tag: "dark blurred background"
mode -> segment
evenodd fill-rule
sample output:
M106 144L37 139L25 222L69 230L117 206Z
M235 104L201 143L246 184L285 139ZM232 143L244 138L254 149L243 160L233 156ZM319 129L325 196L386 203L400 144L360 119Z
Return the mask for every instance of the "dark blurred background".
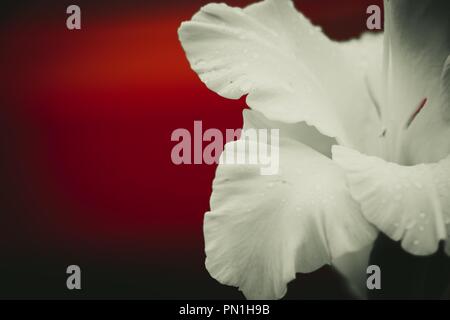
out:
M204 128L241 128L244 102L226 100L209 91L190 69L177 38L177 29L181 22L188 19L203 5L211 1L18 1L1 1L0 17L0 298L137 298L238 299L243 297L236 289L220 285L204 269L202 222L208 203L215 166L174 166L170 159L172 131L178 127L192 130L193 120L202 120ZM342 40L357 36L365 29L367 5L382 4L380 0L296 0L297 6L332 38ZM308 275L299 275L297 280L291 283L287 298L351 298L341 279L327 267ZM66 267L73 263L82 268L82 291L66 290ZM72 4L80 5L82 12L82 31L66 30L66 7ZM231 1L227 4L243 6L253 1Z

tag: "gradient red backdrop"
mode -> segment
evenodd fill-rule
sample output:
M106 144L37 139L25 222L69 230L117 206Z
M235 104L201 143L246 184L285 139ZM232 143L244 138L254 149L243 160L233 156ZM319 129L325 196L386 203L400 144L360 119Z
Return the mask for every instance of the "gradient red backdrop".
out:
M170 158L172 131L177 128L192 129L194 120L202 120L204 128L239 128L242 124L241 112L246 102L226 100L209 91L191 70L177 38L177 29L181 22L190 18L206 1L82 1L41 1L3 2L0 26L0 103L0 187L0 297L58 297L203 298L241 298L237 290L222 286L209 277L204 267L202 220L208 204L215 166L174 166ZM342 40L357 36L365 29L367 5L382 3L378 0L296 0L296 6L335 39ZM325 267L292 283L289 298L306 297L348 297L339 278ZM65 287L65 267L77 263L82 269L84 289L80 292L69 292ZM70 31L65 28L66 6L76 4L82 8L82 31ZM244 5L253 1L226 1L232 5Z

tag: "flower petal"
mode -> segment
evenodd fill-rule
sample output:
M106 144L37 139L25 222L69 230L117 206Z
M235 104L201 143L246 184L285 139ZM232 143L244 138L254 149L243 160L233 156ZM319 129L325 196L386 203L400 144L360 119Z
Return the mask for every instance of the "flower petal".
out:
M364 216L384 233L394 240L401 240L401 245L407 252L417 255L429 255L437 251L440 240L446 240L448 244L450 217L450 157L438 163L426 165L404 166L387 162L379 158L364 155L358 152L344 147L333 146L333 158L339 165L345 169L351 193L354 199L360 203Z
M229 7L224 4L210 4L204 7L188 22L183 23L179 31L179 36L192 67L209 88L227 98L236 99L248 93L247 102L252 109L260 111L269 119L291 123L303 121L315 126L320 132L328 136L337 138L339 142L351 146L364 146L361 128L376 124L377 120L375 109L370 108L371 101L365 86L363 71L357 67L355 56L347 55L349 51L329 39L296 10L290 0L267 0L242 9ZM378 132L378 127L370 132Z
M252 299L271 299L283 297L286 292L286 284L295 278L296 272L311 272L350 252L354 252L372 243L377 232L362 216L358 205L351 197L346 187L342 171L331 160L303 144L288 138L281 138L279 148L280 170L278 175L264 176L260 174L260 165L253 164L220 164L217 170L211 198L211 211L205 214L204 227L206 258L206 266L211 275L221 283L239 287L246 297ZM254 140L240 140L226 145L222 158L228 158L230 153L243 152L247 158L255 147L260 148L264 143ZM247 145L246 151L235 147Z
M351 252L335 259L332 263L334 268L347 280L348 287L357 299L363 299L367 298L367 267L369 263L370 256L373 246L372 241L369 245L354 252Z
M450 54L446 59L442 73L441 82L441 91L443 96L443 100L447 102L443 105L444 108L443 113L444 111L444 116L446 120L450 121Z
M386 23L388 28L386 35L392 60L391 66L397 71L403 70L408 72L411 77L402 79L404 81L417 81L424 75L434 75L437 80L440 77L443 65L450 51L450 24L449 20L450 4L447 0L397 0L393 1L385 0ZM405 64L409 64L408 69L404 68Z
M332 157L331 150L333 145L337 144L336 140L322 134L313 127L308 125L304 122L294 123L288 123L277 121L269 120L260 112L247 109L243 111L244 123L244 130L249 129L279 129L280 139L287 138L303 143L316 151L330 158Z
M424 162L435 162L442 159L450 153L450 145L448 138L450 131L450 112L449 87L444 75L448 73L448 58L450 51L450 24L449 20L450 4L448 0L397 0L393 1L385 1L386 15L386 43L388 72L386 80L387 100L386 116L387 138L390 142L390 153L394 155L389 160L407 165L412 165ZM425 99L424 107L420 108Z
M450 59L449 55L444 65L439 82L436 86L435 92L431 97L424 108L416 118L413 125L406 131L403 137L401 152L403 156L399 162L411 165L421 163L433 163L445 158L450 154Z

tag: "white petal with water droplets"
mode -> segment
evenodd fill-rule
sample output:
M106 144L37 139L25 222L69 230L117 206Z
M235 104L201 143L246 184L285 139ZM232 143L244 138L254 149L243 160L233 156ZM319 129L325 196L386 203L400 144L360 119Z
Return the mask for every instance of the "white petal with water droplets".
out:
M401 241L401 245L407 252L417 255L429 255L437 251L440 241L448 239L449 231L448 227L449 207L448 197L450 192L448 183L450 179L450 157L436 164L427 165L405 166L387 162L379 158L367 156L345 147L333 146L333 158L346 172L349 188L354 199L360 203L364 216L384 233L394 240Z
M443 213L443 219L446 227L447 235L447 240L445 246L447 254L450 256L450 156L436 164L432 165L433 180L435 183L436 191L438 194L441 201L441 205Z
M336 137L340 142L350 146L363 146L365 128L372 125L376 127L369 134L379 131L375 123L377 118L375 110L369 107L371 103L364 80L364 70L358 63L362 58L336 43L331 41L295 9L290 0L267 0L242 9L229 7L224 4L210 4L204 7L189 21L182 24L179 31L180 40L192 67L208 87L226 98L236 99L248 93L247 102L250 107L261 112L269 119L290 123L304 121L314 126L322 133L331 137Z
M281 298L286 292L286 284L295 278L296 272L311 272L350 252L355 252L372 243L376 235L376 230L362 217L358 204L350 197L341 169L328 158L299 142L283 137L280 141L280 171L278 175L264 176L260 175L260 166L248 164L219 165L214 182L211 200L211 211L206 213L204 224L205 248L207 257L206 266L211 275L221 283L239 287L246 297L252 299L268 299ZM246 142L240 141L227 144L223 157L227 157L228 153L236 151L235 146ZM247 151L259 146L258 141L250 141L247 146Z

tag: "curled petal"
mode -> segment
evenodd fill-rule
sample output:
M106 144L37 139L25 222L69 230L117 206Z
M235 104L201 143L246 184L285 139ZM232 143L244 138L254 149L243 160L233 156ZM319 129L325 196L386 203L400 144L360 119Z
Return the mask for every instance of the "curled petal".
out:
M299 142L286 138L281 138L279 147L273 152L279 152L280 170L278 175L265 176L260 174L260 164L220 164L217 170L210 203L211 211L206 213L204 221L205 248L207 257L206 266L211 275L221 283L238 287L249 299L271 299L284 297L286 290L286 284L295 278L297 272L311 272L350 252L357 251L373 242L377 231L362 217L358 204L351 197L347 189L342 171L328 158ZM272 148L257 140L240 140L226 145L222 158L240 151L243 143L247 145L245 156L261 147Z
M400 241L403 249L412 254L419 255L430 255L437 251L440 240L447 240L448 244L450 217L450 157L436 164L422 164L414 166L403 166L385 161L379 158L367 156L344 147L333 146L333 158L346 172L348 182L353 198L360 203L364 216L372 223L393 240Z
M363 58L354 56L343 46L330 40L295 9L290 0L266 0L243 9L229 7L224 4L210 4L202 8L190 21L183 23L179 30L179 37L192 67L209 88L226 98L236 99L248 94L247 103L252 109L262 112L268 119L290 123L303 121L314 126L323 134L335 138L345 145L365 145L361 141L364 137L361 128L366 128L376 122L376 111L368 106L372 103L365 87L363 69L356 63Z

